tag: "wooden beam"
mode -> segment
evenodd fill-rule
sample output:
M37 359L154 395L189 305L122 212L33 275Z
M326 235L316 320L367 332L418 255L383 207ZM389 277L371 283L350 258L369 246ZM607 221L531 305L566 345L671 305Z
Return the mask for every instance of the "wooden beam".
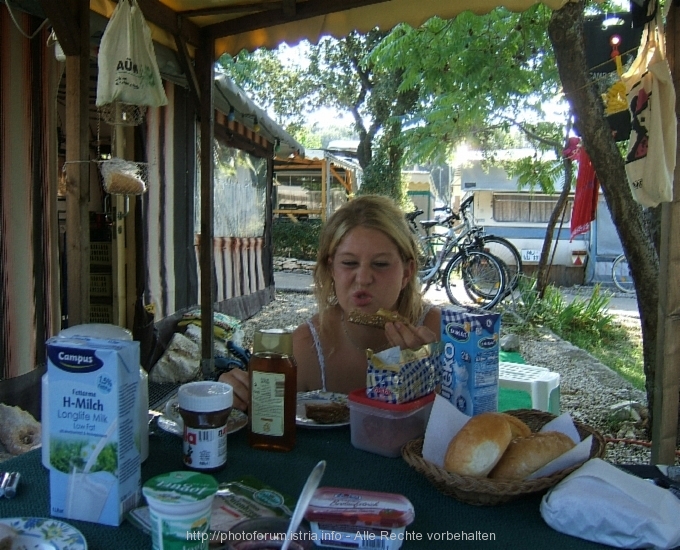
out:
M73 4L78 32L78 55L66 55L66 102L65 109L66 131L66 174L67 178L66 221L67 295L68 325L71 326L89 322L90 312L90 263L89 220L89 175L90 171L89 154L89 84L90 80L89 37L89 0L78 0L77 4Z
M259 157L264 158L271 156L273 152L273 146L264 147L250 140L246 137L235 132L232 132L228 129L220 125L215 125L214 130L214 135L221 137L227 145L244 151Z
M214 284L214 191L213 180L214 166L213 162L214 116L213 96L214 90L214 40L205 34L202 42L196 52L196 66L201 99L199 115L200 119L200 189L201 197L200 226L201 230L199 255L200 271L200 292L202 347L202 358L201 365L204 377L209 378L214 372L213 330Z
M204 16L225 15L239 13L251 13L257 11L278 9L282 9L283 4L282 0L263 0L257 3L232 4L227 6L201 8L197 9L180 11L176 12L183 17L193 17Z
M677 275L680 265L680 163L676 163L673 187L673 201L669 203L662 203L660 235L658 327L654 392L651 460L652 464L674 464L675 454L680 436L678 432L680 388L680 341L677 336L680 331L680 289L677 284ZM672 75L673 83L677 90L680 83L680 42L678 38L680 31L680 15L678 5L674 2L670 9L666 27L667 55ZM680 112L680 95L676 95L675 116ZM676 145L676 158L680 157L680 139Z
M295 18L296 12L296 0L283 0L283 6L282 8L283 16L289 19Z
M158 0L137 0L137 3L142 10L143 15L147 21L167 31L174 36L179 35L183 37L187 42L193 46L198 47L201 43L202 30L195 24L189 20L179 16L175 11Z
M296 5L296 13L294 17L287 17L283 11L277 12L268 11L229 20L203 27L202 31L214 39L243 33L289 22L303 20L332 13L386 2L390 0L346 0L339 4L337 0L308 0Z
M80 9L78 0L63 0L60 2L54 2L54 0L40 0L40 4L56 35L60 45L67 56L75 56L79 55L81 46L78 11Z
M194 103L196 112L200 112L200 93L198 80L187 47L185 39L180 35L174 35L175 42L177 47L177 55L179 64L186 77L189 88L190 94Z

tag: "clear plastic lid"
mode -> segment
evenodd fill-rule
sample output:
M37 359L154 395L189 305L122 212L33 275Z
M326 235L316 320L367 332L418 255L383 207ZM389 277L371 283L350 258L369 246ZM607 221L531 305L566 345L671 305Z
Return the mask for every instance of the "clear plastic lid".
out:
M101 323L89 323L85 324L81 324L66 328L60 331L56 336L62 338L68 338L81 336L102 339L133 340L132 333L127 329L116 325Z
M316 490L305 514L305 518L311 522L326 522L341 525L376 526L390 528L405 527L414 521L415 513L412 504L404 495L344 488L322 487Z
M203 381L187 383L181 386L178 391L178 398L179 408L187 411L207 413L220 411L232 407L233 401L233 389L231 385L221 382Z
M361 388L351 392L348 396L349 403L357 403L368 406L395 412L409 412L422 407L434 401L435 397L435 393L433 392L417 399L404 403L397 404L387 403L371 398L366 395L366 389Z

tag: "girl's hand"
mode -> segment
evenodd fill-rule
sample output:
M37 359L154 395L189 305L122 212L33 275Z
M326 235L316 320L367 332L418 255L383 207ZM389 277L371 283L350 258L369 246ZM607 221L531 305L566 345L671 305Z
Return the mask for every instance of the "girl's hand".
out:
M417 348L425 344L436 342L439 337L431 329L426 326L415 327L409 324L398 322L388 322L385 326L385 333L389 342L393 346L398 346L402 349Z
M220 382L226 383L231 385L233 389L233 407L243 411L247 411L249 403L249 377L247 372L238 368L234 368L228 372L221 375L218 380Z

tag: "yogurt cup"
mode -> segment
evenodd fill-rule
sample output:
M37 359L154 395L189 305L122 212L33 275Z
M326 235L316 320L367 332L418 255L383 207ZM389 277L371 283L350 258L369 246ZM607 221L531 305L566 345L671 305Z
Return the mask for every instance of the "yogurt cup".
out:
M153 550L208 550L209 530L212 502L218 488L218 483L212 476L197 472L177 471L156 476L145 483L142 491L149 505Z

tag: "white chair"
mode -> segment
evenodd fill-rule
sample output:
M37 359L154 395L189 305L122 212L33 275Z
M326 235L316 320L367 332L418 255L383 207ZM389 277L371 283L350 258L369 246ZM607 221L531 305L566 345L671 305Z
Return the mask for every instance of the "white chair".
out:
M499 366L499 386L505 388L524 391L531 395L532 408L552 413L556 415L560 415L560 375L546 368L523 364L500 361Z

